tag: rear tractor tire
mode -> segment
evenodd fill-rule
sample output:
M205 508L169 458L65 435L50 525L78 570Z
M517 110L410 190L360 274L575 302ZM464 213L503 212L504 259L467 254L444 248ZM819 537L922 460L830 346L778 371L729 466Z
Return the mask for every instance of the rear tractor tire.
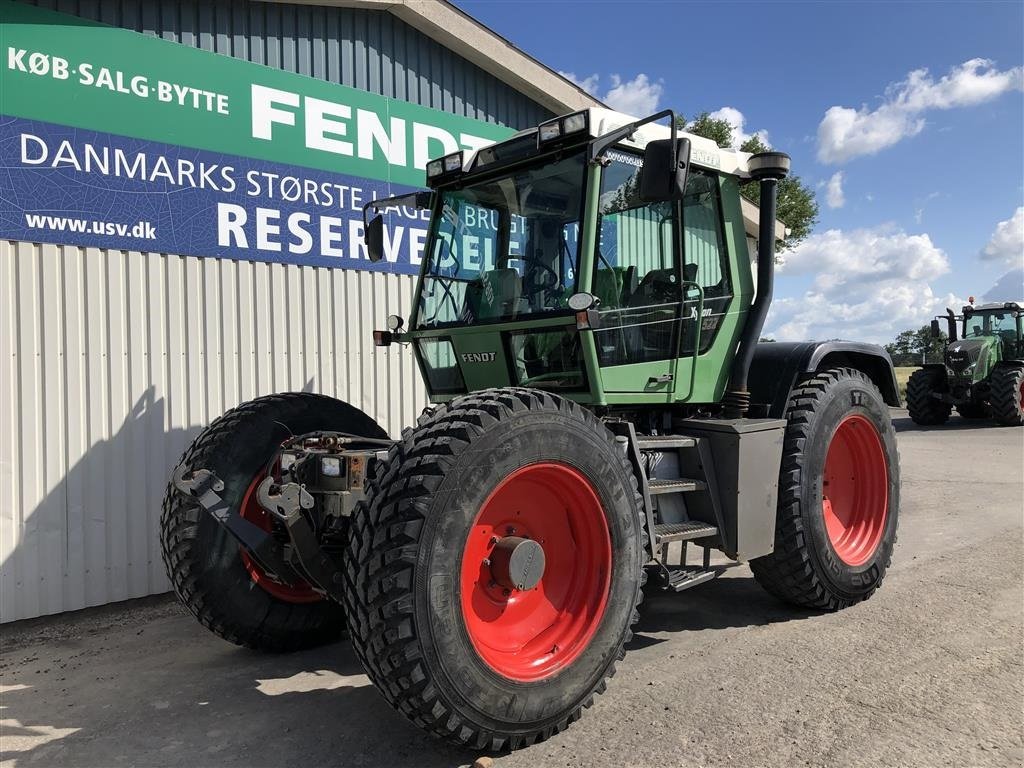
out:
M776 597L803 607L824 610L838 610L867 599L882 584L896 539L899 506L900 472L894 431L888 409L878 389L864 373L850 368L836 368L817 373L797 385L790 396L781 467L774 552L749 563L757 581Z
M367 485L367 499L352 518L346 549L345 609L352 642L372 681L394 707L425 731L458 744L491 751L528 746L568 727L605 687L637 621L646 552L643 542L643 508L631 467L611 432L591 413L568 400L536 390L513 388L482 391L453 400L404 435Z
M209 630L232 643L272 652L298 650L337 640L344 627L342 606L322 598L309 584L284 585L273 581L240 548L236 541L192 498L179 492L172 483L168 486L161 516L161 550L168 576L180 600ZM255 491L280 443L290 436L322 429L342 431L367 437L388 438L376 421L352 406L327 396L299 392L260 397L230 410L205 428L186 451L180 462L190 469L208 468L225 483L221 496L244 518L272 531L271 518L256 504Z
M999 366L992 372L990 398L992 413L999 424L1006 426L1017 426L1024 425L1024 367Z
M917 424L927 426L941 425L947 422L951 414L952 406L931 396L933 392L941 392L945 387L944 377L941 371L934 369L925 368L915 371L909 378L907 388L907 404L910 417Z

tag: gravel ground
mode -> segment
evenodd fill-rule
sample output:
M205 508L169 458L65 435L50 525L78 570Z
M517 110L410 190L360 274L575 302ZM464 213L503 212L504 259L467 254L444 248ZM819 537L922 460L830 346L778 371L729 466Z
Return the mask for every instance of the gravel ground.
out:
M1020 766L1024 761L1024 548L1022 541L1024 431L953 419L946 429L919 430L896 410L903 470L903 499L899 542L889 576L873 600L841 613L821 614L791 610L763 593L743 566L707 586L647 601L636 638L609 689L579 723L548 742L495 760L495 768L541 768L545 766L902 765ZM232 647L205 631L172 600L164 597L4 626L0 662L0 766L28 766L454 766L470 764L478 755L436 744L391 710L369 684L347 644L286 656L267 656Z

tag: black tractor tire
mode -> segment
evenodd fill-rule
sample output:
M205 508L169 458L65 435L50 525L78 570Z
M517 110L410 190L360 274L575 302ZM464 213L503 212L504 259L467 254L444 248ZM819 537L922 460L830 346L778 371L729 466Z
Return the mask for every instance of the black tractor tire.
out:
M817 372L795 386L790 396L780 474L774 552L749 562L756 580L772 595L801 607L832 611L844 608L869 598L879 587L889 565L897 534L900 485L900 470L894 430L886 403L868 376L856 369L838 368ZM848 481L846 497L854 505L863 497L872 519L875 543L861 551L861 558L843 558L829 533L824 500L831 493L838 504L842 482ZM843 455L846 438L837 440L840 430L854 430L856 448ZM831 463L844 458L843 475L837 482ZM837 444L836 460L829 449ZM824 486L831 478L832 492Z
M243 560L239 545L193 498L178 491L171 482L164 498L160 527L162 556L171 584L182 603L204 626L231 643L271 652L293 651L335 641L344 629L343 608L326 598L312 602L292 602L275 597L254 581ZM238 510L249 487L287 437L321 429L342 431L368 437L387 438L385 431L371 418L351 405L320 394L297 392L261 397L237 406L211 423L186 450L180 462L190 469L208 468L225 483L221 497Z
M973 402L969 403L963 403L956 406L958 414L964 419L973 420L985 419L990 417L990 412L987 406L983 403L978 403Z
M947 422L951 414L952 406L932 397L931 393L945 390L944 374L936 369L924 368L916 371L910 376L907 387L907 404L910 417L917 424L927 426L941 425Z
M1024 425L1024 381L1024 366L998 366L992 373L991 381L990 402L993 416L1000 425L1009 426L1019 426Z
M350 521L346 551L345 607L351 641L371 680L391 704L422 729L449 742L489 751L520 748L545 739L572 724L607 685L637 619L647 555L643 535L643 506L632 469L613 435L594 415L573 402L539 390L508 388L479 391L440 407L402 436L367 486L367 499ZM595 503L585 506L606 537L609 565L604 566L603 610L584 615L593 633L579 640L562 664L540 679L521 680L485 658L473 639L475 615L462 600L475 606L488 574L473 582L476 567L490 568L492 562L471 556L473 541L498 541L474 536L496 496L520 474L554 465L574 473L593 489ZM543 504L535 494L516 494L523 504L520 530L526 535L532 514L547 520L569 520L570 511ZM592 583L581 577L586 559L582 548L546 552L546 567L569 568L571 583ZM544 594L555 588L543 580ZM546 653L555 659L557 643ZM580 537L585 529L571 528Z

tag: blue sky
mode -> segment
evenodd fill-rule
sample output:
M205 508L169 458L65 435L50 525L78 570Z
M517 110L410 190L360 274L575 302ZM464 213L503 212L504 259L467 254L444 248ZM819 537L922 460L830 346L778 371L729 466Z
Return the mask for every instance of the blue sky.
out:
M934 314L971 296L1024 298L1024 3L754 3L590 2L462 0L457 5L551 68L569 74L606 102L633 113L669 106L687 115L724 109L748 133L765 130L770 144L793 155L795 173L817 189L821 212L816 231L803 246L788 254L778 276L776 298L767 329L778 338L854 338L884 342L904 328L921 326Z

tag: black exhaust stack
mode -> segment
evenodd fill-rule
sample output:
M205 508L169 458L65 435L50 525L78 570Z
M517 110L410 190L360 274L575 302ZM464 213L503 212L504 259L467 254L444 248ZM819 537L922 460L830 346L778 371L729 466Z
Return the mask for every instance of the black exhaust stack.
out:
M748 386L748 375L754 352L764 325L773 294L777 184L789 174L791 163L790 156L780 152L764 152L753 155L749 160L748 167L752 179L760 183L760 205L756 296L749 310L746 323L738 345L731 372L729 389L723 399L725 418L743 418L749 409L750 397Z
M957 331L956 316L952 309L948 308L947 309L948 341L953 342L958 341Z

